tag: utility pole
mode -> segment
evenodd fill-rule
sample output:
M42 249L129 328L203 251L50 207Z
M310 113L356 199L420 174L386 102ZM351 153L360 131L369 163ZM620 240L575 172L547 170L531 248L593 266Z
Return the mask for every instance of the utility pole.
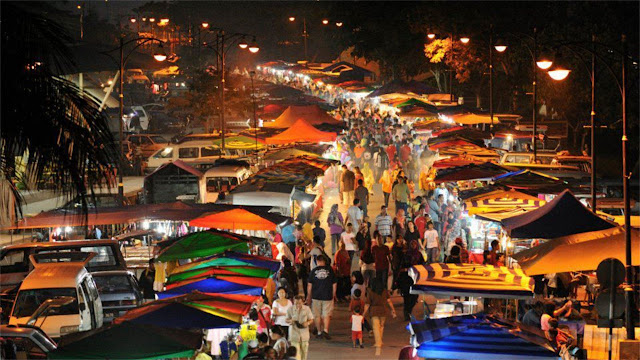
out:
M533 110L532 116L533 124L533 139L532 143L533 149L533 159L535 164L537 160L537 104L537 63L536 65L537 57L537 28L534 27L533 32L533 59L532 63L533 69L533 96L532 94Z

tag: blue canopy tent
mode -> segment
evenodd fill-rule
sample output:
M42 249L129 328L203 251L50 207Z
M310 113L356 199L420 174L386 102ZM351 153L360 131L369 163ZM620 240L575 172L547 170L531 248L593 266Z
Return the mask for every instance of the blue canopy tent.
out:
M241 261L251 264L257 267L269 269L273 273L277 272L280 268L280 261L275 261L269 258L255 255L250 255L232 251L226 251L222 256L224 257Z
M507 218L502 220L502 225L508 232L512 238L539 238L548 239L594 231L598 231L617 227L617 225L601 218L583 205L569 190L565 190L550 202L536 209L523 214Z
M523 359L531 360L544 359L561 359L546 340L538 335L508 324L497 321L492 321L481 315L479 316L462 316L443 319L428 319L424 321L411 323L410 328L412 335L412 345L416 348L418 357L430 359L449 359L500 360Z
M205 293L238 294L257 296L261 295L263 288L219 279L214 277L210 277L197 281L192 282L157 294L159 299L162 299L187 294L193 291L199 291Z

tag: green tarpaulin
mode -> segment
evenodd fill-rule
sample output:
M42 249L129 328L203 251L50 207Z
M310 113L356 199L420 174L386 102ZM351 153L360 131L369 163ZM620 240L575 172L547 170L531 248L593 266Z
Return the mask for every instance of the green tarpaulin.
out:
M248 252L248 243L243 237L227 232L212 230L208 230L195 233L188 234L176 240L162 251L158 257L158 261L168 261L182 259L189 259L209 256L222 253L227 250L231 250L244 253Z
M233 273L240 275L263 278L268 278L272 273L270 270L262 268L255 267L252 265L245 263L245 265L224 266L212 265L206 265L206 267L199 267L179 273L175 273L169 276L167 284L187 279L196 278L217 274L218 272L222 274L229 274ZM234 259L233 262L244 263ZM218 260L233 260L231 259L215 259Z

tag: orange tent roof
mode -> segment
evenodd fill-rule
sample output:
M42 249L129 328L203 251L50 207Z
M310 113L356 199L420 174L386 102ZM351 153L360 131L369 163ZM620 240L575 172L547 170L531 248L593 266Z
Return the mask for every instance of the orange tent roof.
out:
M277 224L256 214L245 209L239 208L217 213L204 215L189 222L189 226L208 228L229 229L234 230L238 229L245 230L275 230L277 225Z
M285 144L299 142L310 142L314 143L335 141L337 136L335 133L329 132L324 132L317 129L304 120L303 119L299 119L286 130L281 133L266 139L266 144Z
M283 128L287 128L291 126L299 119L303 119L308 123L312 125L328 124L337 125L342 125L341 121L335 119L317 105L298 106L291 105L283 113L272 122L267 122L263 125L266 127Z

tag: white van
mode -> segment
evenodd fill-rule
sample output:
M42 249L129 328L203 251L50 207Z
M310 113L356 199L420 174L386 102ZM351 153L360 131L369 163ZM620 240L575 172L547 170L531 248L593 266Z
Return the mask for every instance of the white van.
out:
M190 141L179 144L171 144L157 151L148 158L145 170L146 173L150 173L165 163L180 160L193 167L200 170L204 170L210 168L216 160L223 157L233 159L245 156L244 150L232 150L228 149L223 153L220 147L212 144L212 142L207 140L197 140L195 141Z
M200 203L213 203L217 201L219 192L223 191L227 193L233 188L249 177L252 173L248 167L237 165L224 165L214 167L206 171L201 179L199 184L200 188Z
M64 335L80 331L86 331L98 328L103 325L103 314L102 303L94 281L90 273L86 270L85 266L97 253L68 252L64 253L51 253L31 255L30 260L35 268L25 279L21 285L11 313L9 325L27 324L31 317L46 300L61 297L70 297L74 300L66 305L50 309L39 317L32 325L38 326L50 337L56 339Z

